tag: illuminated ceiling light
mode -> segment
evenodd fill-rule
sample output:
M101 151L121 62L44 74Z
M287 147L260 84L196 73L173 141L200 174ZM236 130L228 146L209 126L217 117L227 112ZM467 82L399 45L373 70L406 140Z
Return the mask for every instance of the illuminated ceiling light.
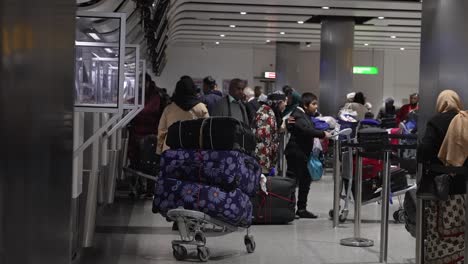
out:
M114 53L114 51L113 50L109 48L105 48L105 51L108 53Z
M270 43L272 41L268 39L268 40L265 41L268 43Z
M311 46L311 44L307 44L306 47L310 48Z
M327 10L331 8L327 6L323 6L325 7L322 7L322 9Z
M219 45L221 43L219 42L215 42L216 45Z
M239 13L242 15L246 15L247 13L248 12L243 12L245 11Z
M304 24L304 21L297 21L298 24Z
M369 46L369 44L367 43L365 43L364 46Z
M383 20L381 19L385 19L385 17L381 16L379 16L378 19Z
M225 35L223 34L221 34L220 37L225 37Z
M397 37L393 35L391 37L392 39L396 39Z
M283 32L280 32L281 35L285 35L287 33Z
M95 40L101 40L99 36L95 33L89 33L87 34Z
M399 49L403 51L406 49L402 47L402 48Z
M228 27L232 28L236 28L236 25L231 25Z

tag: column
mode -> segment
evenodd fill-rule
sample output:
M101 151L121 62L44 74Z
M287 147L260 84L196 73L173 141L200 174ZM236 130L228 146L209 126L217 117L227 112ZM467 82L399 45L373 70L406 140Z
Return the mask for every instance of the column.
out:
M467 72L468 66L468 32L465 27L468 23L468 1L464 1L424 0L423 5L421 46L420 89L420 112L418 125L419 135L422 136L427 122L435 113L435 107L438 94L445 89L451 89L456 91L464 101L465 106L468 105L468 76Z
M0 46L0 141L0 215L0 264L34 264L38 263L57 264L66 264L71 262L71 232L73 124L74 49L76 0L46 0L40 1L18 0L0 0L0 23L1 27Z
M320 104L319 109L322 114L335 116L339 109L345 102L346 94L352 91L353 81L353 57L354 35L354 29L355 23L353 18L337 17L336 18L328 17L322 20L321 27L320 65Z
M299 43L277 42L276 45L276 90L281 90L284 85L289 85L297 89L299 82L299 59L300 45Z

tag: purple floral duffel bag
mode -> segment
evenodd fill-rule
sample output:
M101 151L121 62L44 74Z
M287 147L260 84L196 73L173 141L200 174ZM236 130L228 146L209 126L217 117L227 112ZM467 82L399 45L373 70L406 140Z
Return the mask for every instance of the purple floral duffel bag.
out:
M153 212L161 213L165 218L169 210L181 207L188 210L192 210L202 212L216 219L238 227L250 227L252 220L252 205L249 197L238 189L228 193L223 191L219 188L197 183L167 178L160 178L156 183L154 200L153 201Z
M170 178L203 183L208 185L220 187L223 190L229 192L238 188L249 196L254 196L259 188L259 182L261 173L261 169L256 159L239 151L198 150L190 150L180 149L178 150L168 150L163 153L160 163L161 173L161 178Z

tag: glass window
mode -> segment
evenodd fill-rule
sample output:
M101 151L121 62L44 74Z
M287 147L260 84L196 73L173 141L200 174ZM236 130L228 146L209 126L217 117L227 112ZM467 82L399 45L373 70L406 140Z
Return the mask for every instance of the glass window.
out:
M75 50L76 54L75 87L75 106L86 107L101 107L114 108L118 107L119 85L119 69L118 48L91 47L81 46L76 46Z

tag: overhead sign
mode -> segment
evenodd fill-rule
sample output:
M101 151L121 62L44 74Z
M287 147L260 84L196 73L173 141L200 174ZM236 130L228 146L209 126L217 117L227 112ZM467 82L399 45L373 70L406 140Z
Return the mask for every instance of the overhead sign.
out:
M375 75L379 74L379 70L377 67L367 66L354 66L353 69L353 73L356 74L374 75Z
M276 77L276 72L264 72L264 78L269 79L275 79Z

